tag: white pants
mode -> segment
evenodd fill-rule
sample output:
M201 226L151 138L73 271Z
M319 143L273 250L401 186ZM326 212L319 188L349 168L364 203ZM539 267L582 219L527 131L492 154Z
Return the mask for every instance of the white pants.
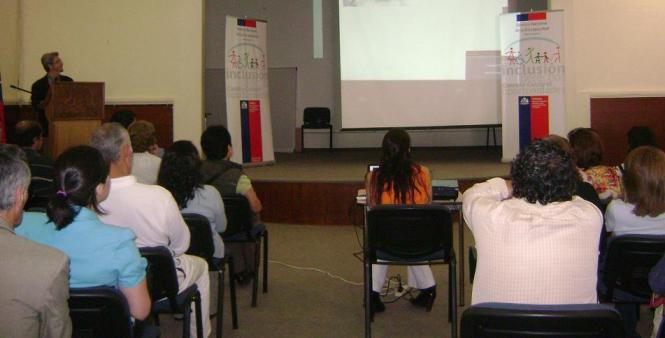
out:
M408 283L410 287L420 289L425 289L436 285L433 276L430 266L426 265L417 265L415 266L408 266L407 269ZM388 269L388 265L384 265L372 264L372 290L380 293L385 283L386 274Z
M208 268L207 262L199 257L187 255L184 254L176 258L176 267L183 270L178 272L179 291L182 291L191 285L196 284L201 298L201 302L203 330L203 337L209 337L211 330L209 315L210 307L210 290ZM195 311L191 311L190 334L191 337L197 337L196 332L196 322Z

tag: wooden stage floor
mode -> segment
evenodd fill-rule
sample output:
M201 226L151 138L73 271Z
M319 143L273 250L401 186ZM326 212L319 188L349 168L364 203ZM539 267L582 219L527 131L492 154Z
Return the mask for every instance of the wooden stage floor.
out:
M257 167L249 167L244 170L252 180L256 191L263 204L262 220L267 222L295 224L338 225L359 224L362 220L362 209L355 204L355 197L358 189L363 188L363 182L368 163L378 163L381 153L377 148L370 150L335 150L331 152L324 150L309 151L301 154L292 154L278 153L274 164ZM412 158L430 169L433 179L458 179L462 191L474 183L492 177L509 175L510 165L500 161L501 157L500 148L427 148L412 150Z

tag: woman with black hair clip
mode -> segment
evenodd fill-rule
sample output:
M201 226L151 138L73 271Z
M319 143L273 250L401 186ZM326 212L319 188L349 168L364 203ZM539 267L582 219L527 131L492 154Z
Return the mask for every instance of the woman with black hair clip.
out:
M83 145L68 149L59 156L54 167L56 192L49 201L46 216L42 213L27 213L16 233L31 240L62 250L70 259L70 288L102 286L111 286L119 288L127 300L131 314L135 319L143 320L149 315L151 303L145 279L147 262L140 254L134 242L135 236L131 230L102 223L97 216L104 212L98 206L108 195L110 187L109 172L109 165L95 148Z
M182 213L193 213L205 216L209 220L215 250L213 256L220 259L224 257L224 244L220 236L226 229L226 220L224 204L220 194L215 187L203 184L203 179L200 170L202 162L195 146L189 141L176 141L169 147L165 151L158 174L157 184L171 192Z
M410 137L404 129L390 129L383 138L382 147L383 152L379 168L369 173L366 178L366 186L369 206L380 204L430 204L432 197L431 179L429 171L426 167L415 163L410 157ZM436 295L436 287L431 268L425 265L408 266L408 281L411 286L421 290L419 295L411 300L411 304L424 307L430 312ZM376 312L383 312L385 307L380 298L380 292L384 284L388 265L372 265L372 286L370 310L372 315Z

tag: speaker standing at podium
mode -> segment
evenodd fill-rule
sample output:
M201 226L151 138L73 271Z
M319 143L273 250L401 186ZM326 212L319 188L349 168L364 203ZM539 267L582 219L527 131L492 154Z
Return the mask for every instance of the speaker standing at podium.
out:
M31 98L32 106L38 115L38 119L42 127L44 137L48 136L48 122L44 109L48 102L50 87L52 83L60 81L73 81L73 79L67 76L61 74L63 71L63 63L59 56L58 52L45 53L41 58L41 62L47 74L42 78L34 82L31 89L32 93Z

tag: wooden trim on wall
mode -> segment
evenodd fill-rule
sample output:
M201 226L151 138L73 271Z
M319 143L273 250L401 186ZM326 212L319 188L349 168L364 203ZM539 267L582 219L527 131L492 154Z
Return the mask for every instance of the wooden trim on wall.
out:
M137 119L151 121L155 126L158 143L163 148L167 147L173 143L173 104L154 104L105 104L103 122L108 122L113 113L122 110L129 110L133 111ZM22 120L37 120L37 115L30 104L10 104L5 106L5 119L7 126L7 131L8 141L13 140L14 134L14 127L16 123Z
M591 122L591 127L598 131L603 142L605 151L603 163L607 165L617 165L623 162L628 152L627 133L633 126L648 126L654 133L658 144L662 149L665 145L665 97L614 97L612 98L591 98L590 102Z

